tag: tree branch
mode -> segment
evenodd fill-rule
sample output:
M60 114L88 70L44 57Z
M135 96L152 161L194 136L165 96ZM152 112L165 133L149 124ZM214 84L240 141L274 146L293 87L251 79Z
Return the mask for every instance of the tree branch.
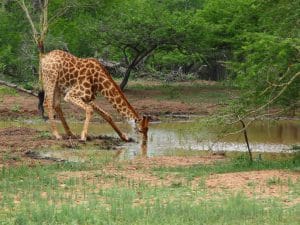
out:
M30 25L33 33L33 36L34 40L38 46L39 40L39 33L38 33L36 28L30 15L27 7L24 1L25 0L17 0L16 2L18 3L23 10Z
M28 90L18 86L18 85L11 83L1 80L0 81L0 85L3 85L17 90L31 95L37 97L38 97L38 94L31 90Z

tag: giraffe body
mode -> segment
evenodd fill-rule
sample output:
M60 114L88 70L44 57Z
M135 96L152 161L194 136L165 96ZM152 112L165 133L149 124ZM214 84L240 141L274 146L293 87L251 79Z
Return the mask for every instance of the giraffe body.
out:
M42 56L41 61L42 80L45 93L45 104L48 108L48 112L53 134L58 139L62 138L58 133L54 120L54 109L60 118L67 135L72 136L72 134L68 125L65 120L63 113L60 107L60 97L63 96L65 101L70 102L85 110L86 117L81 137L82 142L86 140L89 122L94 111L100 114L114 129L123 140L128 141L127 135L123 134L113 121L110 115L94 103L97 93L101 93L117 110L126 119L135 121L138 129L142 134L147 135L146 127L144 127L145 121L148 127L148 118L141 118L129 103L117 84L113 80L108 72L96 59L90 58L85 59L76 57L69 53L59 50L54 50Z

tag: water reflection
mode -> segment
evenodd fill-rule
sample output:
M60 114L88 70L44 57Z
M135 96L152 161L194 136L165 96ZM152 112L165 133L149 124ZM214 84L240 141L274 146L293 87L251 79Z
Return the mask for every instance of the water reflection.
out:
M229 136L223 139L217 140L216 138L217 128L211 127L208 128L203 126L196 120L191 120L187 121L173 121L151 124L148 135L148 142L142 142L139 137L140 143L127 143L120 147L120 151L116 151L116 157L123 159L133 158L138 156L149 157L156 155L163 155L175 149L192 150L234 151L247 151L246 145L242 134ZM300 145L300 120L281 120L277 121L259 121L252 124L247 130L251 149L254 151L267 152L280 152L289 150L294 145ZM92 123L89 130L90 135L107 135L117 137L115 133L108 124ZM49 127L47 123L41 122L34 123L20 122L17 123L13 122L8 123L0 121L0 127L7 127L16 126L29 127L41 130L48 130ZM82 123L73 123L71 126L73 132L79 134L82 128ZM126 133L130 133L130 127L125 124L117 124ZM128 135L132 137L133 133ZM62 127L59 128L62 132Z
M216 138L216 132L214 128L209 129L205 128L201 129L198 124L195 130L196 123L194 121L182 122L175 122L173 121L168 123L152 124L149 133L149 139L147 145L143 147L135 145L126 145L128 158L136 157L138 155L150 156L157 155L162 155L175 149L196 150L230 151L248 151L242 134L227 136L226 138L218 140ZM254 123L247 129L251 148L255 152L284 152L289 151L292 147L292 145L300 145L300 121L285 120L272 122L268 121L261 121Z

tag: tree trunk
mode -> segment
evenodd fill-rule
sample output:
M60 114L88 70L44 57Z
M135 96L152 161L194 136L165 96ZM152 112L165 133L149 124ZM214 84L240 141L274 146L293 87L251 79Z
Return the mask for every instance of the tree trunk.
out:
M253 161L252 152L249 144L247 132L245 124L243 120L240 120L241 124L242 124L244 137L247 147L250 161L252 163Z
M130 65L127 69L124 75L124 77L120 85L120 88L123 92L128 82L131 72L135 65L131 64Z
M143 52L137 52L137 54L128 67L126 71L123 79L120 85L120 89L123 91L128 82L132 69L136 66L147 56L158 46L156 45L153 46Z

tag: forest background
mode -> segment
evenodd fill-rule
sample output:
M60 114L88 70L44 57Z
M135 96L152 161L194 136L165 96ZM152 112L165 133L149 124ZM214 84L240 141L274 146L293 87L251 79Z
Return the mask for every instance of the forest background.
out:
M107 61L115 61L118 66L126 68L122 72L114 70L113 75L122 79L121 85L124 89L129 78L157 79L162 82L169 81L194 80L200 79L221 81L225 84L241 90L241 96L232 102L235 114L252 116L248 112L262 113L258 110L274 105L281 108L286 112L294 114L299 105L300 67L300 0L186 0L105 0L99 1L83 0L79 1L53 0L49 3L49 27L45 43L46 52L56 49L61 49L69 51L79 57L93 57ZM1 0L0 15L0 79L21 84L28 89L36 89L38 81L38 49L32 37L31 28L23 11L15 0ZM42 0L26 0L25 2L34 20L38 23L38 18L43 4Z

